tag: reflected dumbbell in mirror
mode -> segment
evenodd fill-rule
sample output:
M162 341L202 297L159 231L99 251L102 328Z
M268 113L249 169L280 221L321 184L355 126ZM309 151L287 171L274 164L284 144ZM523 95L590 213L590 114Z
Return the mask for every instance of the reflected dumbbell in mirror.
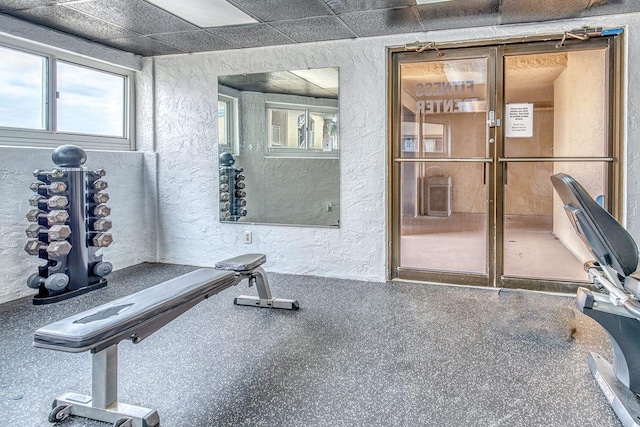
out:
M247 210L243 208L246 206L246 199L245 201L246 194L245 187L246 189L244 170L243 168L238 168L234 170L233 180L234 179L234 197L232 210L232 214L237 220L241 217L247 216Z
M236 171L234 179L234 189L239 190L245 189L246 185L244 181L246 176L242 173L242 169L236 169Z

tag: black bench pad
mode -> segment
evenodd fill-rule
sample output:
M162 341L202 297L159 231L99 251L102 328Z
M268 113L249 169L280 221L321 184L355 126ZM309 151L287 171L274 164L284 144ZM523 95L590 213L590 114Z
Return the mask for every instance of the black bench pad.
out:
M236 284L236 276L233 272L210 269L200 269L184 275L61 320L39 329L35 333L33 345L37 347L76 353L91 350L98 351L106 346L111 345L140 333L148 335L166 324L186 310L206 298Z
M266 262L266 255L262 254L246 254L227 259L216 263L214 268L225 270L231 270L237 272L243 272L252 270Z

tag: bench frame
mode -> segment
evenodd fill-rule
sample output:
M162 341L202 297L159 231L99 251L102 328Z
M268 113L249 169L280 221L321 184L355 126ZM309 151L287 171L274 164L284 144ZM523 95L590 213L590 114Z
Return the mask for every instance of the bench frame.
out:
M237 305L253 306L265 308L276 308L278 309L297 310L297 301L290 299L274 298L271 293L266 273L262 267L258 267L254 269L249 277L249 287L253 286L255 283L258 296L252 296L242 295L234 299L234 304Z
M122 331L88 349L92 354L92 384L90 396L74 393L67 393L55 399L49 417L49 422L58 422L72 415L112 423L116 427L156 427L160 425L160 419L157 410L118 402L118 342L128 339L137 344L208 297L248 279L250 287L256 285L259 297L243 295L236 298L233 304L279 309L296 310L300 307L297 300L274 298L271 294L267 276L262 267L243 263L252 254L229 259L216 264L216 270L232 270L235 274L233 281L224 283L218 288L190 301L167 313L162 313L137 326L135 334L130 334L128 330ZM88 348L62 348L33 341L36 347L72 352L80 352Z

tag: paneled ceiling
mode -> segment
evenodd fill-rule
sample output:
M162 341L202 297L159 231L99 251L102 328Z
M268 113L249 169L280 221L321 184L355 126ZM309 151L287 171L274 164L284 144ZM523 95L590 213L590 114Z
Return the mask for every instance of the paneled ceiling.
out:
M233 5L255 19L257 23L207 28L199 27L144 0L0 0L0 13L142 56L148 56L244 48L429 31L434 30L543 21L624 13L640 12L640 0L452 0L447 2L419 5L413 0L227 0Z

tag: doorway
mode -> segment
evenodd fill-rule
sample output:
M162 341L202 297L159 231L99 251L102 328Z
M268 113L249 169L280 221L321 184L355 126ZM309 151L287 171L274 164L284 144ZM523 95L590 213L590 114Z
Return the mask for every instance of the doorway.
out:
M391 52L391 121L390 278L476 285L569 291L587 280L582 265L591 258L569 223L549 179L554 173L563 172L573 176L604 206L615 214L616 150L616 57L615 38L601 37L583 41L564 43L544 41L469 48L429 49L419 52Z

